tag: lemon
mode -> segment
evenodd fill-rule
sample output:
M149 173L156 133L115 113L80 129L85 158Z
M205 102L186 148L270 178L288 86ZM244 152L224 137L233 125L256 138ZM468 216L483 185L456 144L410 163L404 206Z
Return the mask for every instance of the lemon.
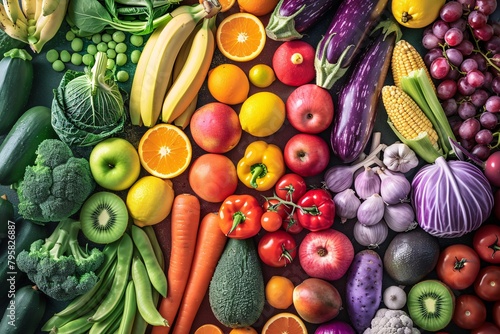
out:
M285 119L285 104L279 96L271 92L258 92L247 98L242 104L239 115L239 119L243 130L256 137L265 137L273 134L279 130L283 124Z
M174 193L172 181L168 179L164 179L154 176L149 175L141 178L132 185L127 194L126 203L130 215L133 219L135 224L141 227L150 225L154 225L162 221L170 214L174 198Z
M265 64L257 64L252 67L249 72L248 76L251 83L257 87L261 88L265 88L271 85L276 79L275 73L271 67Z

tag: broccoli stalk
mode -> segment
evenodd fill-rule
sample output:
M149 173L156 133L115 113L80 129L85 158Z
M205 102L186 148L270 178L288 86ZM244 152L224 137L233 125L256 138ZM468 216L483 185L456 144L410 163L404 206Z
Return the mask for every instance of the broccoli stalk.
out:
M104 260L104 255L98 248L82 249L78 241L78 235L81 228L80 222L72 219L65 219L60 221L53 233L46 240L40 239L31 244L29 251L25 250L21 251L17 257L18 268L27 274L28 278L36 284L40 290L53 299L64 301L69 300L90 290L98 282L98 277L94 272L100 267Z

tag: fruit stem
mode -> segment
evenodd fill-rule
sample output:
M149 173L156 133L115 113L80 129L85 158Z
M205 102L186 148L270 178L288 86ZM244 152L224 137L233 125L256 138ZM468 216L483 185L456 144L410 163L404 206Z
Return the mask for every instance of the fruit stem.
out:
M297 65L302 63L303 62L303 58L302 54L297 52L297 53L292 54L291 59L292 64Z

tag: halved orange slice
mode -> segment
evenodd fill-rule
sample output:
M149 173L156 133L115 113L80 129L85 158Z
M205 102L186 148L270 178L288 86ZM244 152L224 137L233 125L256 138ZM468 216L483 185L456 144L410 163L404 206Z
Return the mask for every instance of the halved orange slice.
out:
M225 18L218 26L216 36L217 45L221 53L229 59L240 62L244 62L249 61L257 57L262 51L265 45L266 39L265 29L259 18L252 14L248 13L235 13Z
M308 332L303 321L296 315L292 313L287 312L283 312L275 315L268 320L265 324L262 330L261 334L280 334L284 333L291 334L307 334Z
M207 324L200 326L195 332L195 334L223 334L223 332L218 326L211 324Z
M138 151L141 163L144 169L152 175L165 179L169 179L179 175L187 169L191 161L192 155L192 146L190 141L186 134L179 128L174 125L160 123L151 128L146 131L139 142Z

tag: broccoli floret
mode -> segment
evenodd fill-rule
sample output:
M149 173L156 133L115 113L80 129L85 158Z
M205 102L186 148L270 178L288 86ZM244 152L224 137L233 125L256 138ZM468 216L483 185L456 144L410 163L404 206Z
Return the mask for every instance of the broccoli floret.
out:
M380 308L375 315L371 322L371 328L366 329L362 334L420 334L420 331L416 328L413 327L413 321L404 310L395 310L384 308Z
M18 212L25 218L40 222L60 221L73 215L79 210L83 203L95 188L95 182L91 173L88 159L74 157L70 147L59 139L46 139L38 146L35 164L27 167L23 178L16 189L19 199Z
M90 290L97 283L98 278L95 272L102 264L104 260L104 254L97 248L83 249L78 242L78 234L81 228L80 222L72 219L64 219L58 225L52 234L45 240L39 239L31 244L29 250L24 250L19 253L16 260L19 269L27 274L29 279L36 284L40 291L44 292L47 296L60 301L70 300Z

